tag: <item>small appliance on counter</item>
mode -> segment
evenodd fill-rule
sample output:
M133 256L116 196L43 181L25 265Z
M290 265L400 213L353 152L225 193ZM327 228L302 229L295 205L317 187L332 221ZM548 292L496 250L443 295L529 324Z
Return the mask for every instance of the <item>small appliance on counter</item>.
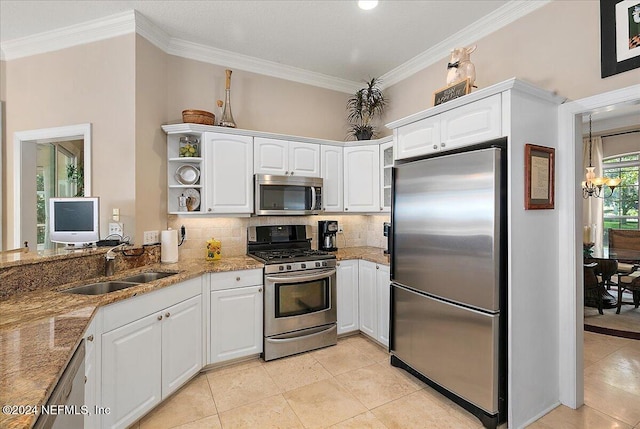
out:
M331 220L327 221L318 221L318 249L326 251L338 251L337 242L338 222L336 221Z

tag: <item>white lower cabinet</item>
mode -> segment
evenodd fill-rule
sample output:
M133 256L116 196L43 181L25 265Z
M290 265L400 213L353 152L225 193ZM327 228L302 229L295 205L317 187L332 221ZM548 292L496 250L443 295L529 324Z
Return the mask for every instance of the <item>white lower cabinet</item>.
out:
M104 309L104 327L106 332L101 336L101 371L100 406L110 408L110 413L102 415L102 428L126 428L167 397L202 368L202 296L200 292L201 279L195 279L111 305ZM190 298L184 299L185 293L190 294ZM141 313L145 316L136 319ZM168 303L181 301L172 305Z
M162 327L157 315L153 314L107 333L103 335L102 398L102 405L111 409L110 413L103 416L103 428L125 428L161 401L162 394L161 389L161 349Z
M338 262L337 271L337 331L338 335L359 330L359 306L358 302L359 290L359 285L358 260L348 260Z
M387 347L389 344L389 338L390 328L389 324L390 316L390 274L389 267L385 265L376 264L376 281L377 303L377 314L378 318L377 322L377 335L376 339Z
M359 263L359 313L360 331L376 340L377 326L377 319L376 315L377 311L376 280L376 275L375 264L366 261L362 260Z
M100 352L99 342L98 327L99 316L96 316L92 321L86 331L84 336L85 342L85 370L84 403L91 412L84 415L84 428L93 428L99 426L98 415L94 413L95 407L98 404L97 395L99 372L96 367L97 363L97 356Z
M384 265L377 264L363 260L359 260L359 311L360 331L387 347L389 343L389 317L390 295L390 284L389 267Z
M263 301L262 270L239 271L211 274L210 329L210 351L209 364L217 363L261 353L263 349Z

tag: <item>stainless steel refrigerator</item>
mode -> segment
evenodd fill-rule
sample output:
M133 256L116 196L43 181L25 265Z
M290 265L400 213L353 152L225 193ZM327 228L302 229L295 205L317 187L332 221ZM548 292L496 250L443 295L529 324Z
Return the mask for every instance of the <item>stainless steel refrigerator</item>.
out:
M472 147L466 150L395 164L393 171L392 236L391 245L391 363L414 374L477 416L486 427L495 427L506 419L506 139L501 139Z

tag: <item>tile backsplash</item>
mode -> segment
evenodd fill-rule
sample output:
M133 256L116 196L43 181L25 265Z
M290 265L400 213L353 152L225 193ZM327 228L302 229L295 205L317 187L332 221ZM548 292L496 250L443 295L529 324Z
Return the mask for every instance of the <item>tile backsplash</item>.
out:
M183 245L179 247L179 254L181 258L205 258L206 240L214 237L222 242L222 256L237 256L246 254L247 230L248 226L293 224L302 225L310 225L312 229L312 248L317 248L318 238L318 220L337 220L344 232L338 235L337 243L339 248L361 246L386 247L386 239L383 235L383 223L389 221L390 215L359 215L285 216L268 216L233 218L219 217L192 217L173 215L168 215L168 227L179 230L183 224L186 229L186 237Z

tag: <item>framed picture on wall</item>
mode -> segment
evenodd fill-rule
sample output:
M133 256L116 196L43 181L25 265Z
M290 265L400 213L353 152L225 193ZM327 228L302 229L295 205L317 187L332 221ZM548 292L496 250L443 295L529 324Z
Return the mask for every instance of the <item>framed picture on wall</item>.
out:
M554 209L554 178L555 174L554 167L555 148L526 144L525 147L525 210L540 209Z
M601 77L603 78L640 67L640 0L600 0L601 48Z

